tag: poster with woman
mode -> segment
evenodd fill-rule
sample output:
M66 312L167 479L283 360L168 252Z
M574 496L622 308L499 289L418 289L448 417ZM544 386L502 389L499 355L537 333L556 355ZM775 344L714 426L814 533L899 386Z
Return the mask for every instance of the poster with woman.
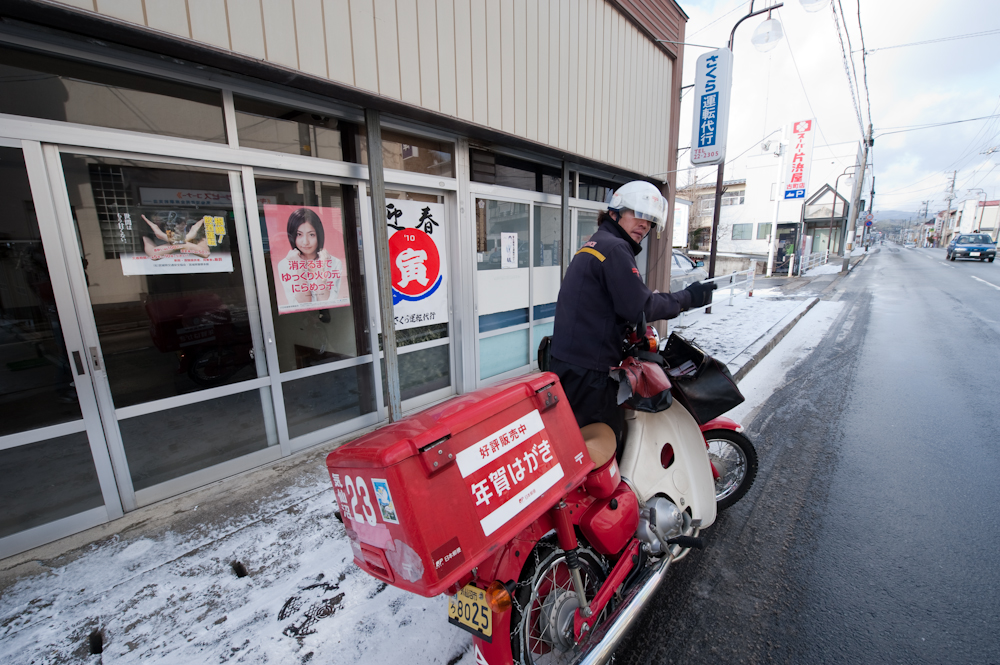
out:
M345 256L340 209L324 207L264 204L264 212L272 266L276 288L277 308L280 315L298 312L350 306L349 291L345 271Z

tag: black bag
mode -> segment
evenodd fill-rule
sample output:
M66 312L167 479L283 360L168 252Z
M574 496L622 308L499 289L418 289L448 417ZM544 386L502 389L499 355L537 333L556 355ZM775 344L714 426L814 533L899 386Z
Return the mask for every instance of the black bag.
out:
M544 336L541 341L538 348L537 355L538 366L540 371L546 372L550 370L551 353L551 346L552 336Z
M672 385L673 397L688 410L699 424L704 424L725 413L745 401L725 364L706 354L701 350L675 333L671 333L666 345L660 352L667 365L667 373Z

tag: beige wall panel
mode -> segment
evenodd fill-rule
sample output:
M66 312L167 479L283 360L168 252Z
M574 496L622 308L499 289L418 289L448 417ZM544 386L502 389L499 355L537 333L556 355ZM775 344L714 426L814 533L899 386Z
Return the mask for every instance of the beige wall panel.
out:
M436 6L437 20L437 32L440 45L437 50L440 111L452 116L458 115L457 104L457 80L455 50L456 36L454 6L452 0L437 0Z
M266 53L263 24L263 18L260 0L227 0L227 10L233 51L247 55L262 60L266 59Z
M524 26L518 25L515 29L514 18L514 5L513 0L502 0L499 4L500 17L499 26L501 64L500 93L502 128L505 132L515 133L515 108L518 92L515 87L515 67L514 36L515 30L522 31Z
M503 119L502 92L502 83L501 6L500 0L487 1L485 14L486 18L484 35L486 43L488 124L493 128L502 129Z
M436 111L440 110L440 101L438 77L439 67L438 57L439 41L437 30L437 14L435 3L423 1L417 3L418 15L416 25L416 33L419 39L419 57L421 98L423 107Z
M558 128L557 134L558 140L557 146L562 149L568 149L568 126L569 103L570 65L569 59L570 53L570 14L571 0L560 0L559 7L559 50L558 89L559 97L558 102L559 114L557 118Z
M192 39L227 50L231 48L225 0L196 0L188 3L188 12L190 17ZM149 4L147 0L147 18L149 13Z
M146 25L145 15L142 3L142 0L96 0L96 10L101 14L141 25Z
M591 0L586 0L580 5L581 21L580 50L580 81L579 96L581 103L579 108L578 147L581 154L592 156L592 147L588 149L588 139L592 136L594 99L593 92L596 65L594 54L595 44L592 38L593 26L595 19L596 8Z
M420 38L418 34L418 20L416 0L396 0L396 14L398 38L400 91L401 99L406 102L416 105L421 105L421 87Z
M261 0L267 59L271 62L293 68L298 68L298 58L296 44L294 14L286 0Z
M548 134L546 142L549 145L558 145L559 137L559 101L560 93L559 89L560 73L559 69L560 59L560 0L549 0L549 45L548 92L549 96L548 111Z
M471 24L471 0L454 0L455 34L455 56L457 113L459 117L472 122L475 116L474 89L473 74L475 69L474 65Z
M489 125L489 85L486 5L485 0L470 0L470 15L471 19L470 28L472 61L473 121L479 124Z
M372 0L349 0L353 53L355 85L360 88L377 92L379 88L378 59L376 52L375 25L375 15Z
M648 141L641 140L643 136L647 134L649 126L645 123L652 117L649 112L650 98L649 93L653 84L650 78L650 57L648 40L637 34L637 39L640 68L636 83L636 99L640 101L637 111L637 126L633 129L631 141L636 153L636 162L642 172L649 173L646 159L648 154Z
M525 136L531 140L538 141L538 116L539 92L538 82L539 78L538 45L539 28L538 21L538 0L526 0L525 13L525 116Z
M62 4L66 4L75 7L91 11L97 11L95 0L59 0Z
M187 9L185 3L174 0L145 0L146 17L147 25L151 28L189 38L191 37L191 30L189 25ZM88 9L93 9L92 0L86 3Z
M396 8L394 0L374 0L374 9L375 41L377 57L379 94L397 99L401 98L399 52L398 43L398 32Z
M595 128L595 158L607 161L607 128L610 123L610 107L611 61L612 56L611 45L611 34L613 15L613 11L608 4L600 0L603 6L602 13L602 20L598 28L598 40L601 45L600 49L602 66L602 71L600 75L600 83L598 87L601 103L597 109L598 119Z
M549 132L549 114L548 110L550 97L549 81L550 64L550 43L551 39L550 22L550 0L538 0L538 11L537 15L538 27L538 46L536 66L538 77L537 134L537 141L547 144Z
M608 109L607 131L606 136L608 144L604 152L605 161L615 163L615 151L617 147L620 128L618 124L618 106L621 101L621 86L623 69L620 55L623 44L620 31L621 21L617 11L611 15L611 69L607 92L610 102Z
M322 0L294 0L294 13L299 64L299 70L323 78L328 78L327 61L327 47L323 15Z
M513 45L514 55L514 80L515 98L514 121L514 133L519 136L526 136L527 126L527 59L528 28L526 14L526 0L514 0L514 18L513 23L516 28Z
M568 70L567 108L564 120L566 124L566 148L572 152L578 152L577 144L580 108L579 100L580 38L579 30L580 20L580 3L576 0L569 3L566 27L569 33L567 58Z
M328 75L331 80L354 85L354 72L353 51L350 20L350 8L348 0L323 0L323 16L326 39L326 50Z
M586 82L584 116L585 131L581 146L585 154L594 157L594 130L596 122L596 110L600 102L596 93L600 72L597 52L599 47L596 35L596 28L599 16L600 8L596 0L589 0L587 4L588 19L586 37Z

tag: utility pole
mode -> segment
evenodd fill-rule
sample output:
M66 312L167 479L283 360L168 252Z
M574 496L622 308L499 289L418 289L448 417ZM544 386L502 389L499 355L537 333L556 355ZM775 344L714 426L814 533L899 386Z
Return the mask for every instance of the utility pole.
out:
M924 224L926 223L928 214L929 206L930 201L928 200L923 201L924 207L920 222L921 228L921 232L924 233L924 237L921 238L921 246L923 246L923 242L926 241L926 235L924 231Z
M947 211L945 221L948 225L948 230L951 231L951 205L952 201L955 197L954 192L955 181L957 174L957 170L953 172L953 178L952 178L947 199ZM944 229L944 223L941 228Z
M852 194L849 218L847 229L853 232L856 227L858 213L858 209L867 161L869 148L872 143L872 126L870 122L864 141L862 160L859 171L856 175ZM844 258L841 272L847 272L850 260L850 254L844 251Z

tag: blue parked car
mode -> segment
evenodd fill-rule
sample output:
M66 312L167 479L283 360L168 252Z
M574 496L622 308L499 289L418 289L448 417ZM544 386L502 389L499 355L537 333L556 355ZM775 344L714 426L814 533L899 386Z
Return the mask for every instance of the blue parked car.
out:
M982 233L975 233L971 234L959 234L947 247L947 258L953 261L959 258L977 259L981 261L986 260L993 263L996 252L996 245L989 234Z

